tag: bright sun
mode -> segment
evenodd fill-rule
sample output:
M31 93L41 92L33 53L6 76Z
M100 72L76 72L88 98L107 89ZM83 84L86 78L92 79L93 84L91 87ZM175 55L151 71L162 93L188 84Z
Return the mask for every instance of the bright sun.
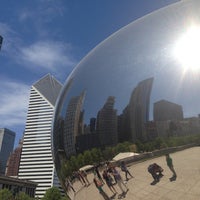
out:
M200 71L200 27L194 26L193 26L185 33L182 36L177 42L175 46L175 56L180 62L185 69L192 69L194 70L199 69Z

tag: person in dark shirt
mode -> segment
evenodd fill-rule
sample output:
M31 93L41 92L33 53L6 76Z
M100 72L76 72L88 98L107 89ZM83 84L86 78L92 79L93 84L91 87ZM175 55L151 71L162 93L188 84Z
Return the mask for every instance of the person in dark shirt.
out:
M121 164L121 169L124 173L125 172L126 181L130 180L128 179L128 175L132 178L133 178L132 174L131 174L126 166L124 161L122 161Z
M162 173L163 171L162 166L161 168L158 164L154 163L148 166L148 171L152 176L155 182L159 182L160 178L164 175Z
M113 193L114 194L118 193L117 192L114 186L113 187L112 179L111 175L106 171L108 170L104 170L102 175L106 183L109 188Z

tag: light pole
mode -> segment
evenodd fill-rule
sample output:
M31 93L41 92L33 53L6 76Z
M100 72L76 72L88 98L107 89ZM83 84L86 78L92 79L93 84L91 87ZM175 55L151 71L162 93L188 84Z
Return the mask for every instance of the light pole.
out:
M3 42L3 38L0 34L0 49L1 51L1 47Z

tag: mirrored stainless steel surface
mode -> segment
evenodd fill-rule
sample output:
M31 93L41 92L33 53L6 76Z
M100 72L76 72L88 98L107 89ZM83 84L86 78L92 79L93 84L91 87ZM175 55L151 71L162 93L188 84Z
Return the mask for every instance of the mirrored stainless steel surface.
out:
M63 186L64 187L65 176L61 173L62 164L73 154L89 148L116 144L121 141L127 141L135 142L136 140L145 141L149 140L148 124L161 121L174 120L180 124L184 119L193 117L194 119L198 118L200 111L200 67L198 58L194 57L188 57L187 62L183 61L195 47L190 47L183 43L181 47L177 47L182 38L187 37L187 33L194 28L198 31L200 26L200 0L190 0L179 2L154 12L135 21L119 30L101 43L82 59L67 79L57 103L53 128L53 146L54 158L57 172ZM180 51L185 49L186 53L178 57ZM183 127L181 132L177 130L177 134L184 134ZM157 130L156 135L161 135L161 131ZM194 44L200 44L197 40ZM194 64L194 59L198 60ZM167 134L163 130L162 134Z

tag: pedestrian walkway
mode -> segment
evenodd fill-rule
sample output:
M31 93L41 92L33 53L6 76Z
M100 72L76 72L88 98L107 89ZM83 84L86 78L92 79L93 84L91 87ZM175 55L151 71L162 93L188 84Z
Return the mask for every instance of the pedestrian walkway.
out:
M128 167L130 172L134 177L126 183L129 189L124 199L129 200L193 200L199 200L200 198L200 147L194 147L188 149L171 154L172 160L173 158L174 167L177 173L177 177L176 181L170 181L169 179L172 175L172 173L167 166L165 156L160 157L137 163L135 163ZM77 191L75 195L71 193L72 199L77 200L103 200L103 197L99 193L93 182L93 173L88 176L91 184L87 187L83 187L78 181L74 186ZM148 173L147 168L151 163L156 163L161 166L164 170L164 175L158 183L154 185L150 185L153 180L152 176ZM106 185L104 185L103 188L110 198L113 195ZM121 174L125 181L125 178L124 174L121 170ZM112 198L113 199L118 199L118 194ZM116 188L119 194L120 193L119 189L116 184Z

